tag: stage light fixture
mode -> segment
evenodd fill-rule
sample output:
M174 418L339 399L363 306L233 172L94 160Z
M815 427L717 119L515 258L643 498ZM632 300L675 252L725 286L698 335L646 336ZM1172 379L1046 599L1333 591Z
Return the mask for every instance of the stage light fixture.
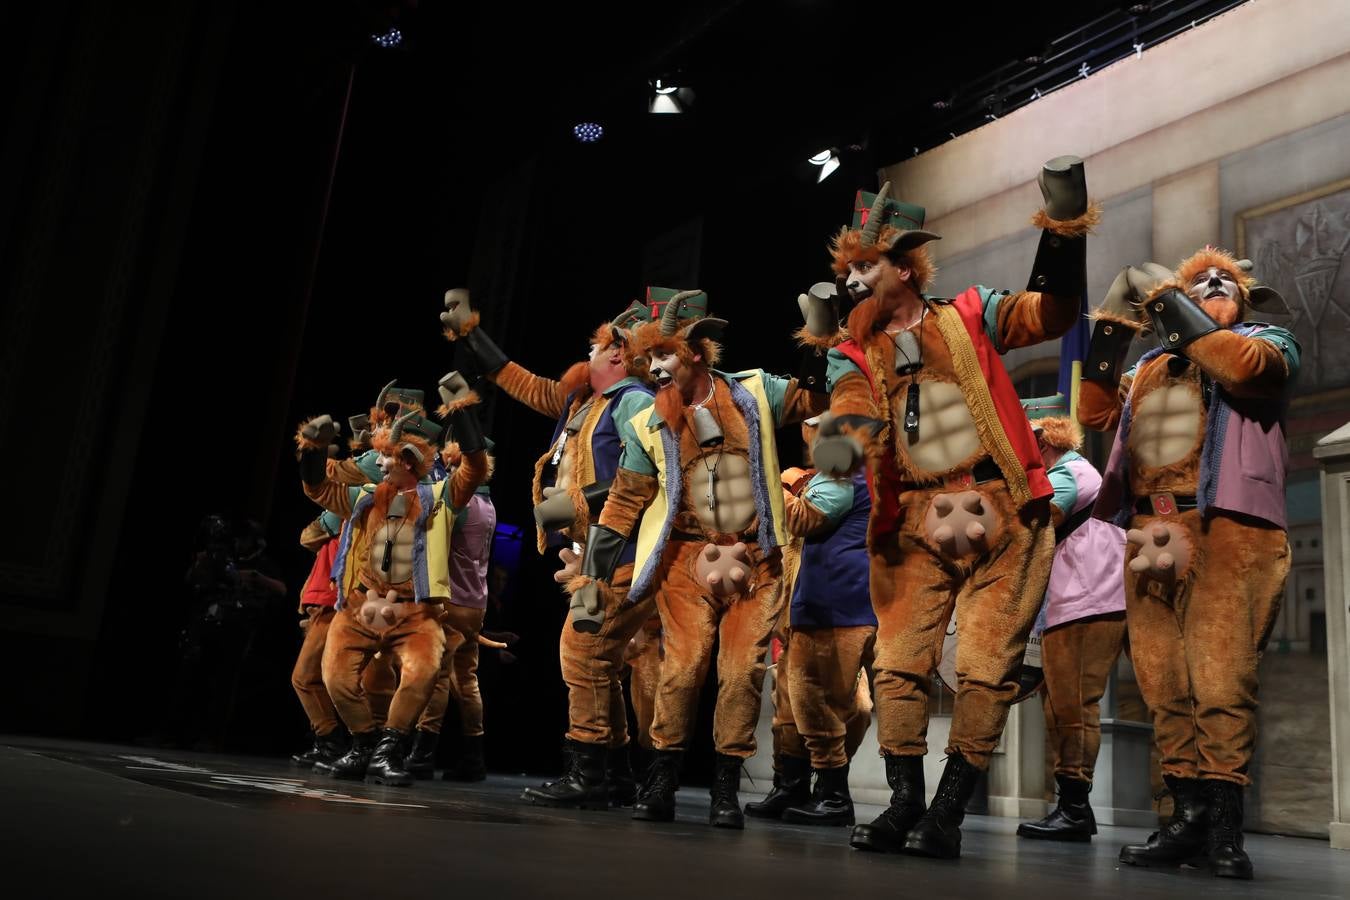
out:
M816 179L817 184L821 183L840 167L840 161L836 152L832 148L823 150L809 158L808 162L812 165L819 167L820 171Z
M583 143L593 143L601 139L604 134L604 129L600 124L592 122L583 122L574 126L573 133L576 139Z
M391 26L387 31L381 34L372 34L371 37L372 42L382 49L392 49L401 45L403 38L401 30L395 26Z
M683 88L673 82L668 78L654 78L650 83L652 88L652 92L649 102L649 114L679 114L684 112L686 107L692 102L692 91L687 88Z

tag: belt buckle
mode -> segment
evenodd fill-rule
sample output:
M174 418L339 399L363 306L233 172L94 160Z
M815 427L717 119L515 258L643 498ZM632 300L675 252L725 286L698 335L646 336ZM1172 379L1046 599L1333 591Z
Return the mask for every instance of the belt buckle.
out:
M973 472L964 472L948 476L944 481L946 487L950 490L970 490L975 484Z
M1173 492L1157 492L1149 495L1150 502L1155 515L1160 516L1171 516L1178 514L1177 504Z

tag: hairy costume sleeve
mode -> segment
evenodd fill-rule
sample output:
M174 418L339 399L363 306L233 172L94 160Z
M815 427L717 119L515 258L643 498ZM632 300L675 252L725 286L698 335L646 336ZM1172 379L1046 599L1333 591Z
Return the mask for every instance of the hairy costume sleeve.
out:
M798 422L819 414L829 408L829 397L827 393L803 389L797 378L786 378L765 373L762 377L763 385L778 427Z
M564 413L566 400L561 383L555 380L536 375L513 362L508 362L499 370L487 377L515 399L539 413L555 419Z
M1080 297L1067 297L1031 291L1010 292L993 290L982 286L976 286L982 297L986 332L1000 353L1016 348L1030 346L1062 336L1069 331L1081 313Z
M658 483L655 475L649 475L621 466L616 475L604 507L597 523L623 536L631 536L643 511L656 495L658 490Z
M1085 380L1080 382L1078 412L1078 422L1085 428L1098 431L1106 431L1115 427L1118 423L1134 377L1135 367L1132 367L1121 379L1118 386L1107 383Z
M841 521L852 507L854 496L853 484L850 479L832 478L818 472L808 483L800 498L785 491L785 522L788 532L797 536L806 536L834 525Z
M860 427L875 433L874 428L884 420L886 413L879 409L875 401L871 386L867 378L854 362L833 348L828 354L827 369L827 387L829 391L829 409L839 422L843 431L855 434Z
M1277 399L1296 378L1301 359L1301 348L1294 336L1285 329L1272 326L1247 337L1230 330L1213 331L1198 338L1185 346L1184 354L1228 392L1238 398Z
M327 510L344 519L349 518L355 503L361 492L361 488L343 484L326 476L323 481L316 484L303 483L306 496Z
M451 479L451 483L448 489L449 498L452 508L459 509L465 508L480 485L486 480L488 472L488 459L485 449L464 454L461 463L456 469Z
M378 451L369 450L355 457L330 461L327 468L329 477L343 484L358 486L369 483L378 483L383 475L378 465Z

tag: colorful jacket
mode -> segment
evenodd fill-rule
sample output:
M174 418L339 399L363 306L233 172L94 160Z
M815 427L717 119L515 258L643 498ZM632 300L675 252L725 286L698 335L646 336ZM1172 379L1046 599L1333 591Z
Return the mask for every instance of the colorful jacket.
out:
M643 513L637 532L634 578L628 596L630 601L642 598L652 588L659 562L680 506L683 483L680 441L654 407L631 418L626 427L627 435L621 467L657 478L657 496ZM782 422L785 396L791 381L754 369L735 373L711 372L727 384L734 402L744 417L750 434L749 459L758 524L757 544L765 551L787 544L775 431Z
M866 543L867 529L872 504L865 476L860 472L851 479L833 478L818 472L807 484L802 497L826 515L830 528L804 537L798 572L790 602L790 626L796 628L873 626L877 624L870 597L870 566Z
M480 489L465 508L457 512L454 522L456 533L451 549L450 576L451 593L449 602L454 605L476 609L486 609L488 596L487 577L490 553L497 520L496 510L489 496Z
M1090 518L1082 522L1057 544L1047 591L1044 627L1049 628L1092 616L1123 612L1125 608L1124 583L1120 573L1124 570L1125 536L1122 529L1103 520ZM1094 505L1103 480L1093 466L1078 453L1070 451L1064 454L1048 471L1048 477L1055 491L1051 501L1068 521Z
M940 332L949 349L958 380L980 433L982 442L1001 471L1016 505L1020 507L1033 500L1051 497L1052 492L1033 432L999 354L1003 352L997 341L998 306L1005 293L974 285L951 301L928 297ZM874 529L883 534L897 529L901 515L898 504L901 478L892 454L881 454L872 476L876 505ZM861 346L852 339L828 351L827 387L831 390L843 375L856 371L866 376L879 409L886 415L889 407Z
M414 597L419 603L451 600L450 561L454 514L450 501L451 482L447 479L435 483L425 478L416 488L420 507L413 538L413 578ZM348 489L352 512L344 526L333 568L333 577L339 588L336 609L342 609L346 600L359 585L362 571L368 559L369 547L366 526L367 514L374 500L376 485L369 484Z
M1235 333L1268 341L1280 348L1289 371L1285 394L1278 400L1236 398L1214 383L1207 411L1196 504L1204 518L1219 510L1253 516L1282 528L1287 527L1285 480L1289 454L1283 425L1289 396L1300 366L1301 350L1295 336L1285 328L1261 323L1242 323L1233 327ZM1130 490L1128 443L1132 421L1134 395L1132 390L1124 404L1095 514L1126 528L1134 514L1135 499ZM1166 354L1160 347L1146 353L1125 377L1132 377L1149 365L1166 365Z

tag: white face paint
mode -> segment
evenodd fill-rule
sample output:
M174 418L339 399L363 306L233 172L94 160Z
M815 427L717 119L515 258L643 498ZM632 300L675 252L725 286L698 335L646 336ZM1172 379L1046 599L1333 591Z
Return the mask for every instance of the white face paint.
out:
M659 387L665 387L678 381L677 377L682 367L678 354L673 352L667 353L658 351L652 354L651 372L654 379Z
M1212 266L1202 272L1198 273L1187 288L1188 295L1197 302L1216 299L1227 299L1237 303L1239 296L1239 290L1236 278L1227 271Z
M1221 326L1226 327L1233 325L1238 319L1242 300L1239 286L1236 277L1226 270L1212 266L1196 275L1186 287L1188 296L1199 304L1202 309Z
M855 303L859 303L871 296L882 273L882 268L879 264L866 260L858 260L850 263L846 286Z

